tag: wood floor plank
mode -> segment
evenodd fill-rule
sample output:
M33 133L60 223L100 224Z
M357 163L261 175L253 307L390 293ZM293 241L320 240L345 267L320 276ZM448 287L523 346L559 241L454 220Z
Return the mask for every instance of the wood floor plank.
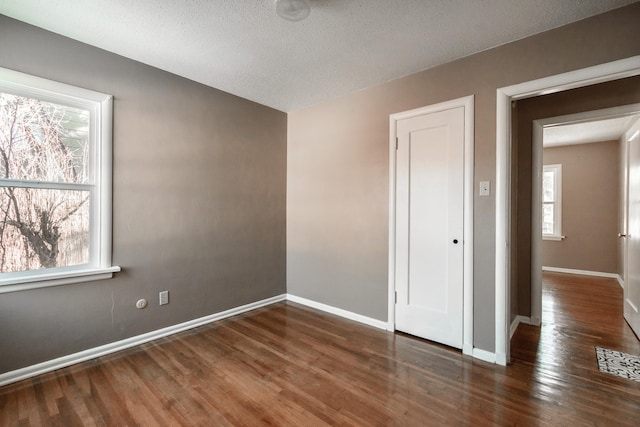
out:
M640 418L640 383L598 372L595 345L640 355L640 343L622 318L622 293L615 280L550 273L544 273L543 327L520 325L512 341L512 363L505 368L467 357L458 351L400 333L385 332L291 303L280 303L64 369L0 388L0 426L135 426L183 426L294 425L315 426L424 425L525 426L594 425L637 426Z

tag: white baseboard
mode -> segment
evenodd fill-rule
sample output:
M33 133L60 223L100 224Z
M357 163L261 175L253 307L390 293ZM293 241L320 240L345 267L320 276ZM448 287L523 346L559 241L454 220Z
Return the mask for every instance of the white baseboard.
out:
M23 368L5 373L0 374L0 386L5 385L75 364L130 348L144 343L203 325L286 300L286 294L280 295L196 319L111 343Z
M502 353L496 353L495 355L495 359L494 363L495 363L502 366L507 366L507 359L506 354Z
M510 326L510 339L512 338L520 323L528 325L531 324L531 319L528 317L519 315L515 317Z
M580 275L591 276L616 279L620 286L624 289L624 281L620 275L615 273L600 272L594 271L571 269L552 267L543 266L542 269L544 271L555 272L569 274Z
M297 296L289 294L287 294L287 300L293 302L301 304L309 307L345 318L361 323L380 329L387 330L389 326L387 322L375 319L355 313L342 309Z
M569 274L591 276L607 278L612 278L616 279L621 280L619 275L615 273L610 273L593 271L574 269L561 268L544 266L543 265L542 270L545 271Z
M474 348L473 351L472 356L475 358L491 363L496 363L496 354L488 351L477 348Z
M157 339L210 323L286 300L290 301L383 330L395 331L393 323L375 319L335 307L290 294L283 294L221 312L146 333L111 343L16 370L0 374L0 386L16 382L72 365L120 351ZM475 358L491 363L505 364L506 360L501 363L496 354L477 348L469 347L463 349L463 353L471 355Z
M473 356L474 347L470 344L463 344L463 346L462 350L463 354Z
M287 300L293 302L301 304L309 307L345 318L361 323L377 328L393 332L395 329L393 322L385 322L328 305L304 298L289 294L287 294ZM475 358L491 363L496 363L496 354L477 348L475 348L470 345L463 345L462 354L470 355Z

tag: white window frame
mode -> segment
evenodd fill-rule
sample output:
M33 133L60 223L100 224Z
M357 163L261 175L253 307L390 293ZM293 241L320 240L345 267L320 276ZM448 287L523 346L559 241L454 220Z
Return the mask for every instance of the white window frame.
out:
M90 236L89 263L81 265L4 273L0 273L0 294L24 290L111 278L114 272L120 271L120 267L112 266L112 115L113 105L112 96L3 68L0 68L0 92L8 93L87 110L90 114L90 134L89 138L93 176L90 211ZM0 184L5 185L34 187L33 183L22 183L18 180L0 180Z
M554 205L554 228L553 233L549 234L542 233L543 240L549 240L560 241L564 239L562 232L562 164L555 164L551 165L543 165L543 174L551 171L554 175L554 190L555 200L552 202L544 202L544 196L542 196L542 203L543 207L542 212L544 213L544 204L550 204Z

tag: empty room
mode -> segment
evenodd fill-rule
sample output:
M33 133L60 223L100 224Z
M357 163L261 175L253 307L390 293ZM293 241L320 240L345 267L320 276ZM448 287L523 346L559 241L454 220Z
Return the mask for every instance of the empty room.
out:
M640 2L630 0L446 1L318 0L76 1L2 0L0 10L0 426L142 425L146 426L321 425L639 425L640 416ZM597 120L618 122L617 133L577 148L543 148L546 132ZM583 168L574 180L571 168L580 161ZM576 201L577 184L585 194Z

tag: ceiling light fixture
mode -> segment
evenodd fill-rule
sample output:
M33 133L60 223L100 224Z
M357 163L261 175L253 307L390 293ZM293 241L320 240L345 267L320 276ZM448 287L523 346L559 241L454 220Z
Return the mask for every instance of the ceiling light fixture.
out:
M275 6L277 14L282 18L289 21L299 21L304 19L308 17L311 11L310 4L309 0L275 0Z

